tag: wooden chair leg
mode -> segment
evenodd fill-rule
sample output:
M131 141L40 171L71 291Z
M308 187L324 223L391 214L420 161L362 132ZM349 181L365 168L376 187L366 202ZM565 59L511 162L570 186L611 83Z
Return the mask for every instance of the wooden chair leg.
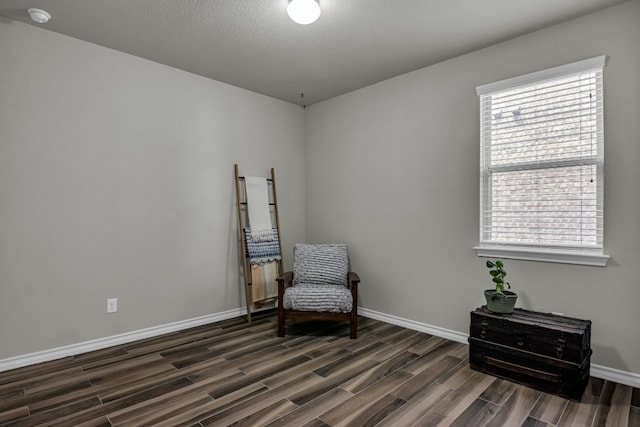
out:
M350 315L350 339L357 339L357 311L358 289L358 284L360 279L356 273L351 272L349 273L350 281L350 286L352 297L353 302L352 309Z
M357 337L357 312L354 308L351 313L350 324L350 338L352 339L356 339Z
M280 307L278 309L278 336L280 337L284 337L285 335L285 318L284 309Z
M278 286L278 320L277 333L279 337L285 337L285 314L283 302L284 302L284 292L285 288L284 284L285 280L281 278L277 278Z

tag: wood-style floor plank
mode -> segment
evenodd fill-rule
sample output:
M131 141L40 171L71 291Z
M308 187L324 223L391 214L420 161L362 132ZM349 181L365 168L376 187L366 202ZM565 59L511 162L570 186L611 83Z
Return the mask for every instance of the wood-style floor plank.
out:
M522 425L533 409L538 400L543 393L526 387L517 387L505 403L499 409L495 415L486 425L488 427L501 427L510 425L517 426Z
M480 426L485 425L494 418L496 414L501 408L497 405L479 398L473 401L463 412L450 423L450 427L467 427L472 425L476 425ZM506 426L510 424L502 424Z
M599 405L600 396L605 382L601 380L592 377L579 403L577 402L569 401L558 423L558 427L576 427L591 426L593 422L594 416Z
M444 385L437 383L432 383L422 389L416 394L399 410L391 414L378 425L382 427L404 426L415 425L420 425L420 420L428 416L435 414L432 410L434 406L440 402L445 397L452 392L452 389ZM439 418L444 418L444 416L439 416Z
M295 427L306 424L311 422L322 414L335 407L353 395L341 388L333 388L305 405L299 406L288 414L268 424L269 427Z
M307 427L363 426L395 427L399 426L544 427L590 426L640 427L640 389L592 378L580 402L574 402L471 370L468 363L468 347L463 344L367 318L359 319L358 340L349 339L348 324L337 322L289 322L285 338L277 337L275 313L267 312L255 315L250 325L241 317L5 372L0 372L0 426L72 426L95 427L128 426L232 426Z
M391 392L393 392L396 388L410 379L411 375L402 371L397 371L382 379L373 385L358 393L321 415L320 419L332 426L343 426L353 422L353 425L362 425L363 418L369 415L371 406L379 399ZM397 400L398 398L391 396L391 400Z

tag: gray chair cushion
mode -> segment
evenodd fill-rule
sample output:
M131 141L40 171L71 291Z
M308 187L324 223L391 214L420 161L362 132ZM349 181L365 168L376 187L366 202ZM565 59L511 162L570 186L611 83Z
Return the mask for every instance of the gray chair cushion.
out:
M293 281L294 285L302 283L321 285L338 285L347 286L347 277L349 269L348 253L346 244L296 244L294 250L294 260Z
M331 312L346 313L351 312L353 303L351 292L348 288L342 285L332 285L322 284L305 283L292 286L286 289L284 294L283 305L286 310L293 310L323 312Z

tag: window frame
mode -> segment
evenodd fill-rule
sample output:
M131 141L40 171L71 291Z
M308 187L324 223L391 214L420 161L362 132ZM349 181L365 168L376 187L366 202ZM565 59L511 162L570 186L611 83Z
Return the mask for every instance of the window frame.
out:
M480 106L480 183L479 244L473 248L479 257L503 258L599 266L606 266L609 256L604 254L603 246L604 240L604 228L603 217L600 218L602 230L602 243L596 247L582 248L520 243L513 243L492 241L484 238L486 220L484 213L486 201L483 196L488 197L489 188L485 188L487 170L483 153L485 149L485 128L491 117L482 117L483 110ZM476 87L476 92L482 103L482 96L506 91L520 87L533 85L546 81L558 79L585 72L597 71L601 73L606 64L606 55L592 58L531 73ZM597 173L597 202L602 207L600 213L603 213L604 189L603 180L604 158L603 113L601 108L596 117L598 151L595 162ZM596 89L601 103L604 90L601 83Z

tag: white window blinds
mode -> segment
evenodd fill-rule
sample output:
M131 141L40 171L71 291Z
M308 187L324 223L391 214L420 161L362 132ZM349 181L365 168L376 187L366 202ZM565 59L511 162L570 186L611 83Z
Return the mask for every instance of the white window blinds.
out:
M603 56L479 87L481 123L481 190L480 246L500 245L541 249L603 252L603 101L602 72L605 60Z

